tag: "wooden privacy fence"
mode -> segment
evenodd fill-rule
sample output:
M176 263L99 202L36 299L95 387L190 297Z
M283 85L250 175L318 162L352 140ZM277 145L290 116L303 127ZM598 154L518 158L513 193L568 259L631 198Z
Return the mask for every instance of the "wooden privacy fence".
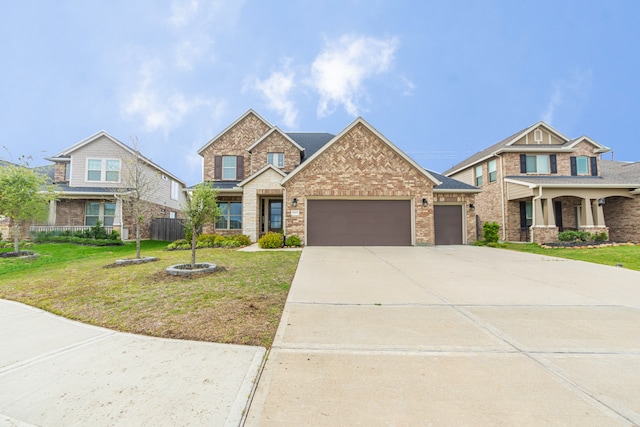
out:
M184 239L184 219L158 218L154 218L152 221L152 240L167 241L174 241L180 239Z

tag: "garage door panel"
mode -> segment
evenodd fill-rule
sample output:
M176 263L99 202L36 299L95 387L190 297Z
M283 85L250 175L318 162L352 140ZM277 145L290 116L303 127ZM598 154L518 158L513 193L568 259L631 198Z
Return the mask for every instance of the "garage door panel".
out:
M435 245L459 245L463 244L463 236L462 232L463 228L462 215L463 210L461 205L434 205L434 212L435 234Z
M307 244L313 246L398 246L411 245L411 203L407 200L308 200L307 227Z

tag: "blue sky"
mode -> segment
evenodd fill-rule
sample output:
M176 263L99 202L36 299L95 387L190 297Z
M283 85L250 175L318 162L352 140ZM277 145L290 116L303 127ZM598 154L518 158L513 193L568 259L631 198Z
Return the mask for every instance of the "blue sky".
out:
M440 173L466 157L542 119L569 137L586 135L614 150L616 160L639 161L640 150L634 136L640 111L640 3L633 0L589 1L460 1L346 0L334 1L76 0L3 0L0 5L0 142L6 160L29 154L36 164L102 129L127 144L136 136L144 154L191 185L201 181L201 161L196 151L250 108L285 131L317 131L337 133L360 115L423 166Z

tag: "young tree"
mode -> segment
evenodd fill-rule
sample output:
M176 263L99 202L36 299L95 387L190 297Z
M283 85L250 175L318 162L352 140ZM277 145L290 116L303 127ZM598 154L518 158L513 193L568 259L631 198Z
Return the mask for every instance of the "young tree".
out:
M136 251L136 258L141 259L141 226L145 222L148 211L148 200L157 189L157 173L151 171L146 164L144 157L140 153L138 147L138 140L136 136L132 140L132 146L135 156L124 162L122 181L124 186L119 192L119 196L123 203L123 212L133 219L135 229Z
M56 194L48 176L39 173L25 166L11 164L0 168L0 214L12 219L14 230L14 252L19 253L20 227L26 222L32 220L47 219L49 201L56 199Z
M196 255L197 239L199 232L204 224L210 221L214 221L217 216L219 216L220 212L217 202L217 191L212 188L207 182L196 185L190 193L187 193L186 204L182 207L186 218L184 224L186 236L191 235L191 247L192 251L191 260L191 268L195 268L196 262Z

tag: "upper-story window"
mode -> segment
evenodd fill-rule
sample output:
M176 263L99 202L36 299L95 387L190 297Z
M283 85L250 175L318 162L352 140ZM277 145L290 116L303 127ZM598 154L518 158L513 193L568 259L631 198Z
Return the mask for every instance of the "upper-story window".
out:
M530 155L520 154L520 173L537 174L553 174L557 173L557 159L555 154Z
M65 169L65 181L69 182L71 174L71 164L69 163L67 163L64 165Z
M214 180L240 180L244 179L244 156L222 155L217 155L214 159Z
M482 186L483 182L482 167L482 165L479 165L475 167L475 185L478 187Z
M571 175L575 176L578 175L585 175L597 176L597 157L577 156L570 158L571 164Z
M172 180L171 183L171 199L174 200L179 200L179 192L180 190L179 185L177 181Z
M236 180L236 166L237 168L236 156L222 156L222 179L227 180Z
M495 159L494 160L490 160L488 163L488 168L489 182L496 182L497 178L497 163Z
M283 168L284 166L284 153L268 153L267 156L267 163L275 166L279 168Z
M87 159L87 181L104 182L120 182L120 173L121 163L119 159Z

